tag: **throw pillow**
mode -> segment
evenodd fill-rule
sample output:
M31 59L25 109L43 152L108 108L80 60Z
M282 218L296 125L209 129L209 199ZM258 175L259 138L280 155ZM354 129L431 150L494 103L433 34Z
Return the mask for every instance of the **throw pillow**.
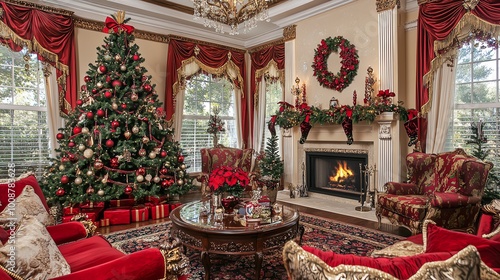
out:
M31 216L27 216L20 221L19 227L16 232L16 241L14 245L7 245L0 247L0 263L3 267L25 279L36 280L49 279L69 274L71 273L70 267L60 252L57 246L46 229L44 225L40 223L37 219ZM14 258L12 256L14 251Z
M284 246L283 253L283 260L289 279L383 279L398 279L393 276L380 270L360 265L356 265L340 264L334 267L330 266L317 256L305 250L294 242L290 241ZM478 252L474 246L469 246L451 257L443 261L428 262L424 264L415 274L410 277L398 278L401 279L417 280L430 279L451 279L458 280L479 279L481 262ZM402 263L397 269L405 269Z
M25 215L29 216L33 216L45 226L54 225L54 220L52 216L48 213L39 197L35 192L33 187L30 185L26 185L19 196L15 200L13 207L6 207L0 214L0 226L5 227L13 218L19 222Z
M417 244L413 242L406 240L402 240L404 241L397 242L385 248L379 250L375 250L371 253L370 257L393 257L412 256L424 252L423 245Z
M432 221L426 220L423 225L424 247L426 253L440 252L459 251L470 245L472 245L476 247L480 255L483 262L491 268L496 269L500 268L500 243L496 241L490 240L470 234L454 231L439 227Z

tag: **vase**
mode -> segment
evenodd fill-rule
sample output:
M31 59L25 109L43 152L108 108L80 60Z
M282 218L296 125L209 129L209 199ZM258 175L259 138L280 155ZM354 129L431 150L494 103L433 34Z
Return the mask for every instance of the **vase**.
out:
M225 213L232 213L234 208L239 202L239 198L235 196L229 195L223 196L225 195L223 195L221 200L222 204L223 209L224 207Z

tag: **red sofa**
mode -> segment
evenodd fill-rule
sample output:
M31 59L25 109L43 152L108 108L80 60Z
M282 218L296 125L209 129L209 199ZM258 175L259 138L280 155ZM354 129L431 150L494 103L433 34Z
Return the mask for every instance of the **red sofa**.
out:
M54 279L95 279L179 279L174 273L183 271L179 258L183 257L182 261L187 263L185 257L179 252L172 252L178 248L169 251L156 248L145 249L128 255L114 248L110 244L103 236L95 235L87 238L88 230L79 222L74 221L45 227L62 255L70 267L71 273ZM35 192L40 198L47 213L50 210L34 175L30 175L15 182L15 187L11 193L15 193L17 197L27 185L32 186ZM9 203L8 192L8 183L0 184L0 213L4 210ZM0 279L19 279L7 272L7 263L0 263ZM0 228L0 241L7 246L9 235L9 228ZM177 267L175 263L168 263L168 259L179 262ZM167 254L180 254L175 257ZM20 254L17 258L24 258ZM185 279L185 275L179 278Z
M449 230L438 226L430 220L425 222L422 234L412 236L406 240L397 243L383 250L377 255L386 257L360 256L349 254L339 254L329 251L325 251L308 246L299 247L295 244L286 244L283 254L284 262L289 274L289 279L301 279L302 275L297 278L297 274L304 275L322 274L331 276L341 273L346 273L350 275L363 276L369 275L376 278L367 278L369 279L403 279L431 279L429 278L419 278L423 266L430 263L443 262L453 258L468 248L475 251L480 259L480 263L478 263L480 278L472 277L470 273L466 278L457 277L452 279L500 279L500 234L489 236L489 240L481 235L488 233L493 229L492 224L498 225L490 215L482 215L478 232L481 236ZM412 249L412 243L418 250ZM410 253L403 252L409 248ZM458 262L451 262L451 266Z

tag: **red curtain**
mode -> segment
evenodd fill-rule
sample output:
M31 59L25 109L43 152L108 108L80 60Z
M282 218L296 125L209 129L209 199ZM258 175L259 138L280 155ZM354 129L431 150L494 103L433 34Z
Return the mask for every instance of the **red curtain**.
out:
M245 62L245 51L239 51L224 49L214 46L203 45L196 43L170 39L167 60L166 90L165 105L166 115L167 119L171 119L175 111L174 86L178 81L177 71L181 66L183 61L194 56L201 62L209 67L216 68L222 67L229 60L228 55L231 51L231 61L239 68L240 74L243 78L246 77ZM244 147L248 147L249 127L247 97L245 86L245 82L241 85L235 85L241 88L242 94L241 106L242 120L242 129L243 143ZM198 47L199 53L195 55L195 47Z
M251 97L249 112L251 122L250 123L250 127L251 131L250 135L253 140L254 129L253 124L255 109L255 101L254 97L256 90L257 84L261 77L256 77L256 71L265 67L266 67L271 60L275 61L278 67L278 71L284 69L285 63L285 44L281 43L268 48L264 49L251 53L251 75L250 79L251 83L250 87ZM252 143L252 141L249 142Z
M39 59L48 62L56 68L60 95L59 104L61 113L67 114L76 104L77 97L76 70L76 57L74 31L74 23L71 16L45 12L31 7L22 6L6 3L2 1L0 3L3 10L2 22L13 31L12 38L1 40L8 44L13 50L17 51L21 50L24 44L29 44L30 49L38 54Z
M431 69L431 62L436 56L434 49L434 42L443 40L448 37L462 17L468 12L464 5L464 1L450 0L442 0L440 1L431 1L420 4L418 20L417 48L416 93L416 102L417 108L421 109L429 100L429 92L424 82L423 78ZM496 0L480 0L477 5L470 13L487 22L496 25L500 24L500 1ZM425 143L427 128L426 120L420 117L419 130L419 139L421 143L421 147L425 152ZM432 94L440 94L436 92Z

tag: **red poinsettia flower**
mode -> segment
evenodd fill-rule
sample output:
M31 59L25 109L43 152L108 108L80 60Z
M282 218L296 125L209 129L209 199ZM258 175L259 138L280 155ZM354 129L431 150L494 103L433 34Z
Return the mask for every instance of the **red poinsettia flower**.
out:
M208 181L208 185L211 190L216 193L228 192L234 194L242 192L245 186L249 185L249 180L248 173L239 168L232 167L228 166L221 166L210 173Z

